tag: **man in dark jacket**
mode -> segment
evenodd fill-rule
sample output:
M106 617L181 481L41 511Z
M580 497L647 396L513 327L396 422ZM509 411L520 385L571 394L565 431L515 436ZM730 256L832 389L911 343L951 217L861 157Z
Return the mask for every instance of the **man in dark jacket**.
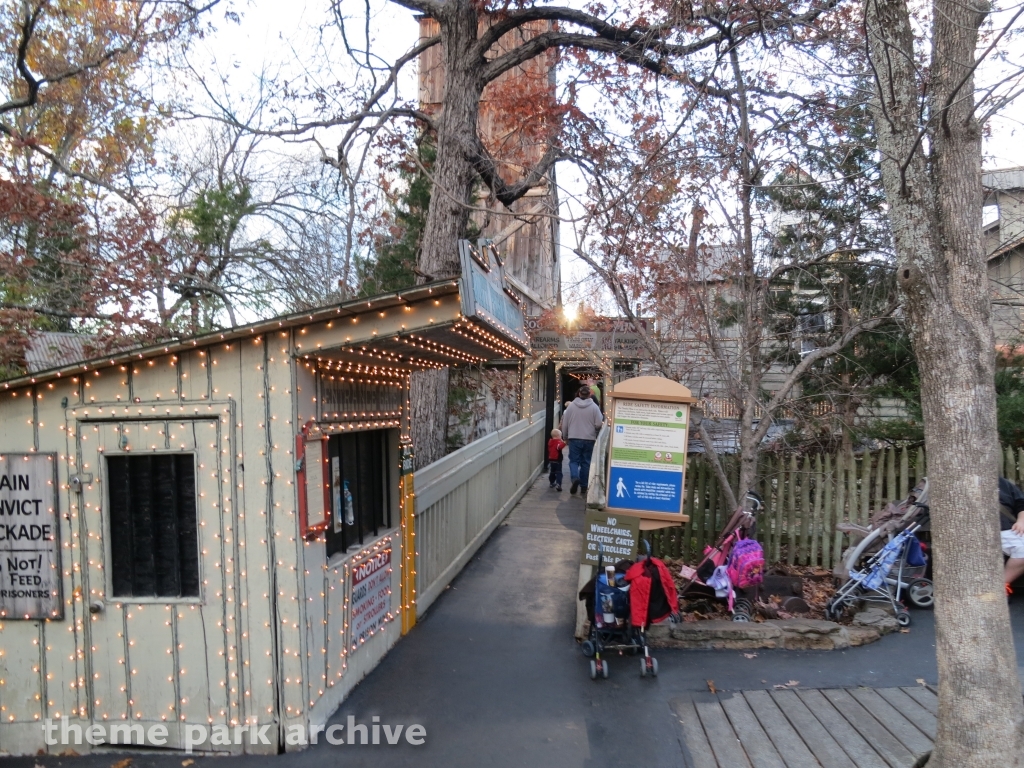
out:
M588 487L590 464L597 435L603 423L603 416L599 407L591 398L591 390L586 384L579 388L577 396L564 412L561 424L562 437L568 442L571 483L570 492L574 495L580 488L585 495Z

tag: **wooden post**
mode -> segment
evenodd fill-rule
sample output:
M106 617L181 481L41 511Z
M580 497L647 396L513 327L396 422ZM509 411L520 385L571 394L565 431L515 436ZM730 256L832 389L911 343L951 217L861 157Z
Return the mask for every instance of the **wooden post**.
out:
M861 489L860 522L863 525L868 525L871 514L871 500L870 496L871 482L872 457L871 453L866 451L862 455Z
M411 472L400 477L402 562L402 571L400 575L402 634L406 634L415 626L417 613L416 586L416 574L417 558L415 546L415 509L414 476Z
M895 448L891 447L886 450L887 473L886 501L895 501L897 497L897 491L895 465Z
M838 454L837 458L836 477L836 503L834 508L833 523L837 524L845 520L846 488L847 454ZM834 528L834 541L833 562L840 557L842 549L842 533Z
M900 467L899 490L898 499L902 499L906 498L910 490L907 484L909 471L908 464L908 452L906 447L902 447L900 454Z
M764 460L764 470L762 474L762 494L764 501L764 506L762 512L762 520L759 526L766 558L771 564L773 553L775 506L773 502L774 492L774 471L772 457L767 455Z
M821 547L825 534L823 530L822 511L822 492L825 481L822 472L822 458L820 453L815 455L813 472L814 484L811 549L809 560L811 566L820 564Z
M886 501L883 492L883 480L885 471L884 462L885 450L880 450L877 454L877 464L875 470L874 489L874 509L881 509L885 507Z
M832 462L832 455L825 455L824 473L824 494L822 522L822 563L825 568L833 568L832 556L833 512L833 496L834 478Z
M802 461L800 476L800 532L799 561L801 565L809 565L809 538L811 531L812 512L810 502L810 457L805 456Z
M705 532L707 500L706 493L707 487L708 461L702 457L699 465L698 489L694 511L695 518L692 522L692 529L696 535L698 556L702 555L706 542Z
M795 563L797 547L796 504L796 488L797 460L795 454L791 458L788 474L787 503L787 563L791 565Z
M682 533L683 540L682 551L682 556L687 562L692 557L691 546L692 530L696 491L696 478L692 475L697 463L697 458L691 458L688 462L687 480L688 484L684 512L689 518L683 526Z

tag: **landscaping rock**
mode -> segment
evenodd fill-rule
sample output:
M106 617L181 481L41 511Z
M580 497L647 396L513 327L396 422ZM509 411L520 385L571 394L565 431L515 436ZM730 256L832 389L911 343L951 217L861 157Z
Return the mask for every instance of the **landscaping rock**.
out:
M868 644L876 641L881 638L881 633L876 627L854 626L845 627L850 646L855 647Z
M899 626L894 616L889 612L883 609L871 607L859 612L854 616L852 622L854 626L867 627L875 628L882 635L890 633L898 630Z
M841 625L829 621L810 619L793 619L768 622L777 625L783 632L783 640L781 647L791 650L829 650L840 649L849 647L849 640Z
M664 647L690 649L723 649L736 650L781 648L791 650L837 650L866 644L878 640L884 632L877 626L845 626L829 621L800 618L748 623L718 620L654 625L648 632L648 640L652 647ZM876 620L883 626L887 625L880 618L868 616L868 620Z
M772 623L737 622L720 620L689 622L672 625L670 629L670 636L661 647L670 647L696 649L744 649L781 647L782 631Z

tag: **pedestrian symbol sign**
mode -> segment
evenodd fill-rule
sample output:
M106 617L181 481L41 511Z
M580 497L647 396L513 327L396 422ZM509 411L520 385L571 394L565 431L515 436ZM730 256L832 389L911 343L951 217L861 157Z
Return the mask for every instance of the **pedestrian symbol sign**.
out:
M694 400L686 388L670 380L653 377L639 377L622 383L612 390L612 428L608 466L608 508L656 519L686 521L682 513L690 403Z

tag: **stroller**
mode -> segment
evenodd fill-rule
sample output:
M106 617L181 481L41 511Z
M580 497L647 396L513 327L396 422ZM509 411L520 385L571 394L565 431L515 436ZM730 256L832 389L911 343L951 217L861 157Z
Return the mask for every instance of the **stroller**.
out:
M915 534L929 528L928 479L923 477L904 500L889 504L873 516L869 528L845 522L836 526L837 530L848 534L852 537L862 537L860 541L846 549L833 573L837 580L844 583L839 592L849 586L856 572L864 573L874 555L885 549L900 533L913 526ZM931 581L925 578L927 559L916 536L906 540L897 560L892 562L885 574L885 582L895 601L900 602L904 593L912 606L919 608L931 608L934 604L934 589ZM842 607L833 613L838 617Z
M928 594L931 599L931 582L922 578L910 579L907 574L922 569L926 565L915 534L921 527L921 523L913 523L899 532L877 552L870 556L861 570L851 569L849 580L838 589L825 608L826 619L837 620L848 606L860 601L885 603L891 606L899 625L906 628L911 622L910 614L902 605L901 596L905 588L909 598L915 586L920 590L924 587L918 583L927 581ZM915 563L913 555L915 542L919 561ZM892 576L894 567L897 573Z
M642 655L640 662L640 675L655 677L658 673L658 662L650 653L646 637L647 627L679 612L675 588L667 568L662 561L652 557L649 543L645 541L647 556L629 565L624 574L618 571L629 561L617 563L615 576L611 584L603 570L603 547L599 547L598 562L598 575L594 581L593 601L585 587L578 597L586 600L590 625L588 636L581 646L584 656L590 658L590 677L595 680L599 674L604 678L609 678L609 663L601 654L610 651Z
M734 548L742 541L753 540L756 530L756 514L763 506L763 501L758 494L751 492L747 496L752 512L741 506L735 511L713 546L705 548L704 557L694 569L684 565L680 574L686 581L679 592L681 597L723 598L727 599L733 622L750 622L761 576L756 577L756 583L748 588L729 583L717 583L716 570L728 563ZM761 571L764 564L762 554Z

